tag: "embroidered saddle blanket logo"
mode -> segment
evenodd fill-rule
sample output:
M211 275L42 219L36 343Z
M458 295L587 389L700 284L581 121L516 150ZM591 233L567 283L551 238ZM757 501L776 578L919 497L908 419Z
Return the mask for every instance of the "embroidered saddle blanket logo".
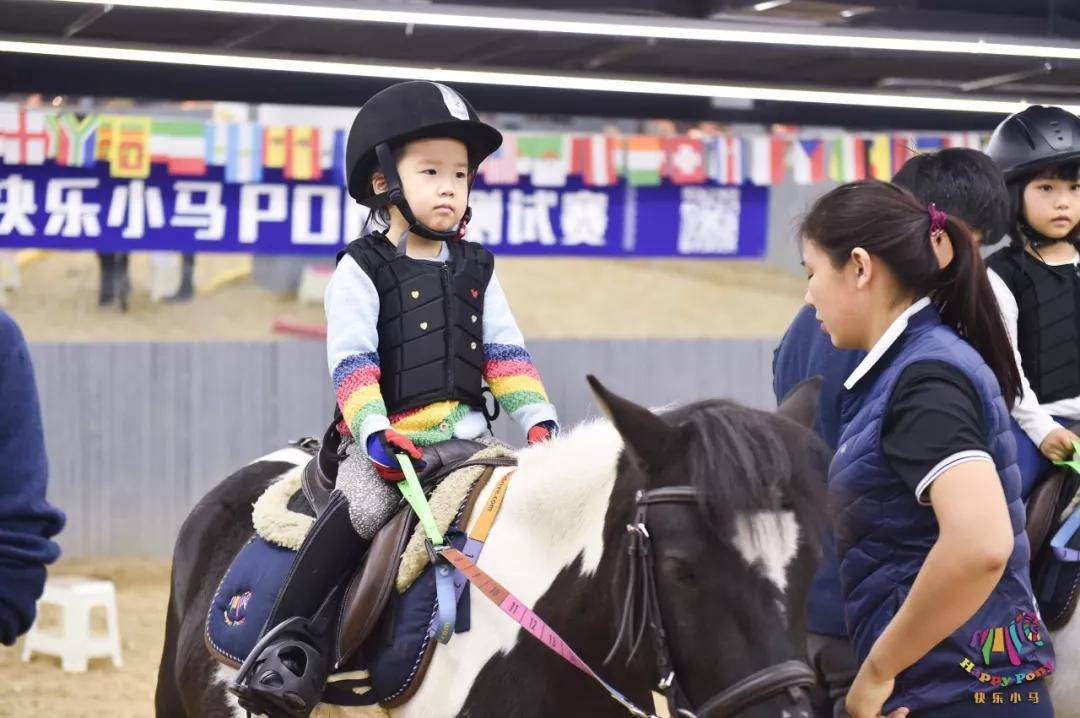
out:
M223 613L225 623L230 626L236 626L244 623L247 606L252 595L252 591L245 591L231 597L229 601L226 609Z

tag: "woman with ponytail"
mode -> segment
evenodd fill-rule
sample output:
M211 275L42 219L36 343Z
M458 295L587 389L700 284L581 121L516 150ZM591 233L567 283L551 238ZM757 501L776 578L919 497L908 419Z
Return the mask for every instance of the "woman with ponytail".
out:
M1007 704L1008 716L1053 716L1044 678L1054 669L1053 649L1040 621L1028 578L1029 554L1009 410L1019 394L1020 377L977 246L966 225L896 186L879 182L859 182L840 186L817 201L802 225L803 261L809 279L806 300L836 347L869 352L843 384L840 442L829 475L829 500L838 552L847 628L861 666L846 700L853 718L976 716L994 704Z

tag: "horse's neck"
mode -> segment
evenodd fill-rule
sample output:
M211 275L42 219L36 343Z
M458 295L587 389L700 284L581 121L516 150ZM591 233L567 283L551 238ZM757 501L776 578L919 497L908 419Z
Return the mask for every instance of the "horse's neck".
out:
M604 520L615 482L617 461L622 448L622 439L608 421L599 420L580 425L551 441L522 451L519 456L519 466L509 488L499 523L506 527L511 540L520 543L530 561L539 553L556 563L566 567L581 553L583 572L594 572L602 555Z

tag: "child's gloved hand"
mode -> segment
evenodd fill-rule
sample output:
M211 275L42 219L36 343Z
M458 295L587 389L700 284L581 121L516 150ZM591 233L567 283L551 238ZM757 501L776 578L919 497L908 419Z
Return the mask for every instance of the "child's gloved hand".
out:
M367 441L367 451L370 459L377 473L382 479L393 482L401 481L405 478L396 455L404 453L409 456L415 469L419 471L426 467L426 463L421 460L422 452L408 437L392 429L386 429L370 435Z
M559 428L557 423L550 420L539 422L539 423L530 428L527 434L527 442L530 446L547 440L555 436L559 433Z

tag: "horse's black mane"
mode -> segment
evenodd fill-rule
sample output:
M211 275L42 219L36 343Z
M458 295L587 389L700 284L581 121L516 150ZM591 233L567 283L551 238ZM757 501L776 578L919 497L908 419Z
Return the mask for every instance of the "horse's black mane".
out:
M690 445L685 448L690 483L698 490L701 505L710 526L722 535L729 535L736 513L741 511L795 509L800 513L807 493L796 475L797 468L792 456L791 436L785 436L781 422L772 415L725 400L714 400L688 404L665 414L664 418L672 424L689 426Z

